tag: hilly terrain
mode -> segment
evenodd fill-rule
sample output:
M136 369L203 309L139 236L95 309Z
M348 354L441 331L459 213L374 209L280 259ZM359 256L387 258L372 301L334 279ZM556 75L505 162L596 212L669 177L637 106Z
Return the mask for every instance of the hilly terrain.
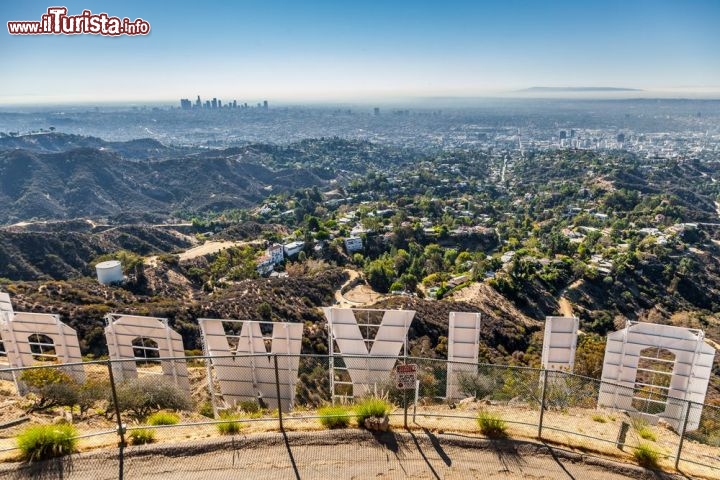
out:
M163 158L183 151L183 149L168 147L153 139L139 139L122 142L111 142L95 137L53 132L46 132L37 134L21 135L14 135L0 134L0 150L24 150L36 153L58 153L85 148L112 151L128 159L142 159Z
M409 154L363 142L351 142L335 139L305 141L282 147L262 144L208 151L169 148L149 139L126 142L107 142L96 138L52 133L48 134L0 138L0 200L4 207L0 212L0 223L12 223L31 220L52 220L81 218L108 219L118 218L160 222L180 212L201 212L252 207L272 193L288 192L300 188L325 185L334 180L343 180L354 174L363 174L369 165L384 166L394 162L401 163L409 158Z
M188 248L194 243L194 238L178 231L174 228L156 227L149 225L128 225L112 227L95 227L84 221L75 221L0 228L0 276L11 280L62 279L95 275L90 263L99 256L122 250L145 256L160 253L167 253Z
M305 323L304 353L324 353L328 343L321 308L343 300L344 288L355 288L363 306L412 309L418 312L410 334L412 354L445 359L449 311L483 312L482 360L539 366L543 320L548 315L576 315L580 320L584 375L599 376L606 334L634 320L704 329L709 341L720 342L720 217L720 164L711 156L687 158L644 158L628 151L536 150L517 155L477 149L423 153L361 141L324 138L283 145L249 144L223 149L177 149L139 140L134 151L146 150L146 159L133 158L126 144L111 145L98 139L48 134L41 139L5 138L5 150L0 150L0 197L5 202L4 223L17 222L0 228L0 278L19 309L58 314L80 332L84 354L105 354L101 330L104 314L113 311L168 317L184 337L187 349L198 349L197 317L251 318ZM257 268L270 243L303 242L302 251L275 267L277 276L265 279ZM93 281L93 262L109 258L122 259L129 281L109 289ZM720 363L716 359L710 399L720 396ZM352 237L362 245L351 251L345 241Z
M326 172L303 169L285 169L273 171L259 165L247 163L237 158L215 158L209 159L185 158L143 163L125 159L116 153L84 148L60 153L43 154L20 150L0 152L0 199L5 207L0 214L0 222L7 223L31 219L70 219L80 217L104 218L123 213L152 214L161 219L178 210L203 210L248 207L265 197L268 186L281 190L322 184L331 178Z

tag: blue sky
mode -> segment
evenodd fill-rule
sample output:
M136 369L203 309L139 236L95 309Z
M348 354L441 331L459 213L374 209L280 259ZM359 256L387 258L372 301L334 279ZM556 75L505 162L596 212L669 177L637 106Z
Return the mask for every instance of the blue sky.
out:
M7 33L7 20L38 20L51 4L36 1L4 0L0 4L2 73L0 77L0 103L172 100L198 95L243 101L274 100L353 100L421 96L491 96L533 86L619 86L686 95L720 92L720 1L635 0L453 1L212 1L58 1L74 15L85 9L131 19L141 17L151 24L152 31L147 37L58 36L14 36Z

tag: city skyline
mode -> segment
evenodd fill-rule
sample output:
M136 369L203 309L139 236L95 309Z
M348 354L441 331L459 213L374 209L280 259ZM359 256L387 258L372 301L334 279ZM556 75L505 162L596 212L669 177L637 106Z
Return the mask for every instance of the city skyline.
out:
M428 2L365 2L359 6L320 1L307 4L277 1L230 6L217 2L174 2L171 8L134 1L122 2L88 1L64 2L69 14L79 15L83 10L150 22L150 35L112 38L95 35L10 35L6 28L0 40L5 66L0 82L0 105L56 103L149 102L176 103L178 98L211 97L236 98L252 105L267 98L274 102L317 101L382 102L428 97L600 96L720 98L720 59L714 50L720 42L720 33L715 25L720 16L720 3L709 1L610 1L582 3L563 0L547 4L526 5L519 1L497 3L455 1L441 5ZM39 20L51 4L32 1L2 5L2 21ZM624 92L522 91L534 87L614 87L640 90Z

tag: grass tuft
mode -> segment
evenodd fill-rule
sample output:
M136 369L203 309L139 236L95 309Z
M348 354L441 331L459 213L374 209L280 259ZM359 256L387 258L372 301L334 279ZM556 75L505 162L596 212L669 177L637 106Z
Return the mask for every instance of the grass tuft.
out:
M165 425L174 425L179 424L180 418L177 414L169 412L157 412L148 417L147 423L154 426Z
M492 438L501 438L507 435L506 431L507 427L506 423L498 415L483 411L478 413L477 421L481 433L486 436Z
M246 424L240 422L239 417L230 415L224 416L224 421L217 424L217 428L219 433L223 435L233 435L239 433L242 429L246 427Z
M325 427L329 429L334 429L345 428L349 425L351 412L345 406L326 406L318 409L318 414L320 417L319 422Z
M655 432L650 428L646 427L638 431L638 433L641 438L655 442L657 440L657 436Z
M593 421L600 423L607 423L607 421L606 417L600 414L593 414L591 418L592 418Z
M61 424L57 425L37 425L28 427L19 434L16 439L19 448L23 459L29 462L44 460L71 454L77 450L77 431L72 425L66 424Z
M151 429L140 429L138 430L131 430L128 435L129 441L131 445L141 445L153 443L156 441L156 434L155 430Z
M633 456L640 466L648 468L657 469L659 466L659 454L657 450L652 446L648 444L639 444L633 452Z
M632 420L632 424L634 429L642 439L653 441L653 442L657 440L657 436L647 421L641 418L636 418Z
M388 414L391 409L392 405L383 399L375 397L371 397L362 401L355 406L354 410L356 419L358 426L363 427L366 419L373 417L383 418Z

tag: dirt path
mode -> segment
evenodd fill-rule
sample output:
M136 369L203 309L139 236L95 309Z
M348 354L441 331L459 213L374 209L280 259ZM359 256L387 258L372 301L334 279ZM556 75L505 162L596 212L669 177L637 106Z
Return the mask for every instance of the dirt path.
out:
M349 278L335 293L335 298L336 306L342 308L355 308L374 303L383 298L383 295L372 290L369 286L362 284L356 286L344 294L342 292L343 289L361 275L355 270L346 269L345 272L349 273Z
M567 290L572 289L579 287L582 283L582 279L576 281L563 290L559 295L558 302L559 307L561 315L565 317L574 317L573 311L572 304L565 296Z
M191 248L183 252L178 255L180 261L185 261L219 252L219 251L227 248L251 244L255 242L231 241L208 241L200 245ZM145 257L144 263L149 266L156 267L158 258L155 254L154 256Z
M476 300L482 291L481 282L475 282L468 285L468 286L457 291L452 294L452 300L459 302L468 302L470 303Z
M637 467L612 463L551 449L541 444L524 442L478 440L457 435L434 434L429 431L417 432L395 432L378 435L356 430L315 432L311 434L294 432L234 437L169 446L155 445L127 448L124 460L124 478L161 480L182 478L192 480L241 478L263 480L298 479L473 479L477 478L619 480L627 478L656 478ZM87 479L118 479L119 467L116 449L103 452L76 455L64 466L64 475L52 475L50 465L38 465L46 478ZM11 465L1 465L0 477L27 478L28 472L23 472Z
M572 305L566 297L560 297L558 301L560 312L563 317L573 317Z
M179 255L179 260L184 261L207 255L212 254L224 249L245 244L247 242L221 241L208 241L203 244L185 251Z
M334 295L336 304L340 308L351 308L358 305L354 302L350 302L343 297L342 290L359 276L359 274L356 270L346 269L344 271L348 273L349 277L347 281L342 284L341 287L336 290Z

